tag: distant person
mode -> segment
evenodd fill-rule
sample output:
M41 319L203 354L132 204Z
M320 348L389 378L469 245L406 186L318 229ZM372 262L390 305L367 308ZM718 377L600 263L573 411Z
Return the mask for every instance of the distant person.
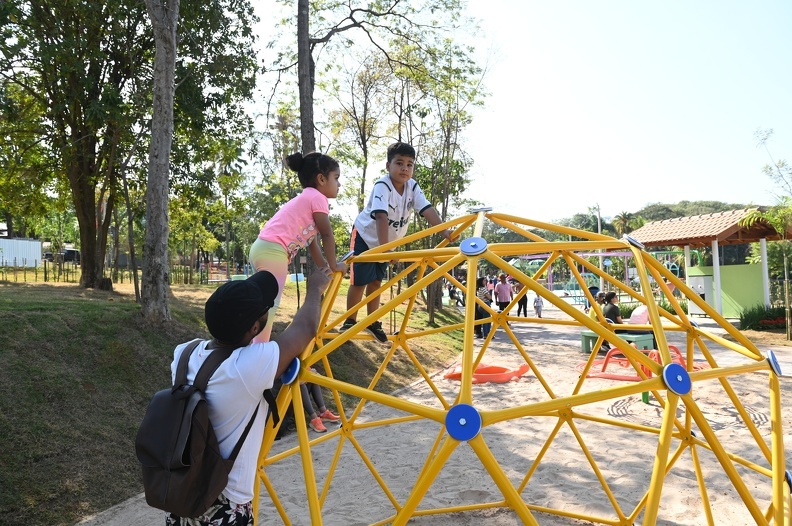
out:
M338 162L331 157L314 151L304 156L300 153L289 155L286 160L288 167L297 173L303 191L285 204L269 219L250 248L249 259L255 271L267 270L277 278L279 289L275 304L268 317L267 325L256 338L255 342L264 342L269 340L274 319L288 275L288 266L300 249L306 247L317 267L344 273L347 269L346 264L337 260L335 239L329 218L329 199L337 197L340 187L340 170Z
M595 302L600 306L600 311L604 310L606 293L604 292L598 292L595 298ZM601 323L605 323L605 319L599 319L597 314L597 310L592 306L589 310L589 314L588 314L590 318ZM601 347L604 352L610 349L610 345L608 341L604 341Z
M603 292L598 292L595 298L595 302L600 306L600 312L604 307L606 294ZM590 318L595 319L593 320L598 320L597 313L596 309L590 308L588 313ZM599 321L604 321L603 319Z
M521 311L525 317L527 317L527 309L528 299L527 294L521 297L518 301L518 310L517 315L519 318ZM522 289L526 287L524 284L518 281L516 281L513 288L514 294L516 297Z
M542 318L543 301L542 297L537 294L534 300L533 305L536 317L541 318Z
M634 325L650 325L651 323L649 318L648 307L642 304L634 309L627 323ZM657 342L654 336L654 331L650 330L629 330L630 334L653 334L653 349L657 349Z
M492 300L491 294L487 288L488 280L484 276L477 278L476 285L476 297L489 306ZM477 338L484 338L489 334L491 323L486 323L484 324L478 324L474 326L474 336ZM477 303L475 307L475 311L474 318L477 320L487 318L488 314L484 308Z
M618 303L618 295L612 291L607 293L606 294L604 300L603 314L605 318L611 322L617 324L623 324Z
M500 312L506 310L513 297L513 290L511 285L507 281L507 276L503 273L501 273L498 278L499 282L495 285L494 292L499 311Z
M442 222L436 210L426 198L418 184L413 178L416 155L415 149L407 143L398 142L388 146L386 168L388 174L375 182L366 205L354 221L350 247L356 256L370 249L402 238L406 234L413 210L426 219L431 226L437 226ZM347 297L347 309L350 310L362 301L364 293L368 296L374 295L385 277L388 263L353 262L351 266L349 287ZM380 343L388 344L388 339L380 321L375 321L366 328ZM378 294L366 304L368 314L371 314L380 307L380 296ZM342 331L351 328L356 322L356 316L354 312L341 327ZM451 240L451 232L447 229L440 232L446 239Z
M460 306L464 307L465 305L464 295L459 291L456 288L452 283L448 283L447 287L449 292L449 302L454 301L456 306Z

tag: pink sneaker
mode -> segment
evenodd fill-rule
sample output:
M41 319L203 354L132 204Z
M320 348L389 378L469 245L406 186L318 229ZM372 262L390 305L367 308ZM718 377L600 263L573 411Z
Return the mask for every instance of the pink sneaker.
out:
M336 421L340 420L340 416L333 413L328 409L327 409L322 413L318 415L321 420L332 421Z
M327 428L324 425L321 418L318 416L311 420L310 419L309 425L315 432L319 433L323 433L327 432Z

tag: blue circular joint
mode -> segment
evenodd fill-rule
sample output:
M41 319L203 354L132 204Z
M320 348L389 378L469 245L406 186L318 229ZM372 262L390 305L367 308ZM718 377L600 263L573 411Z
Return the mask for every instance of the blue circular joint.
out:
M480 413L473 406L466 404L459 404L450 408L446 417L446 428L450 436L455 439L461 441L467 441L473 439L480 433L482 426L482 419Z
M780 364L777 359L775 354L772 350L768 350L767 359L772 370L776 376L783 376Z
M300 362L299 358L295 357L284 372L282 374L280 378L282 383L285 385L289 385L295 381L298 375L300 368Z
M463 240L460 244L460 249L463 254L469 256L474 256L482 253L486 251L487 247L487 242L483 238L477 237L473 237Z
M683 366L677 363L671 363L664 367L662 374L663 379L667 389L676 394L681 396L687 394L691 391L692 385L689 374Z
M792 472L788 470L786 471L785 472L785 478L788 485L791 491L792 491Z

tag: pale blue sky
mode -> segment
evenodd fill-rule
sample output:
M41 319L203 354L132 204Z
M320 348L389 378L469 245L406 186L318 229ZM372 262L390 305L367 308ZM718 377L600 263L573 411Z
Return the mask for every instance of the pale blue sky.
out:
M480 51L490 50L491 62L486 82L491 95L466 134L468 148L476 161L470 192L499 211L546 221L568 217L598 203L604 217L638 210L649 203L688 200L714 200L739 203L774 204L775 188L760 169L771 160L763 149L757 148L754 133L757 128L772 128L776 132L768 144L774 157L792 161L792 16L792 3L785 1L713 1L470 0L468 13L481 20Z
M792 1L780 0L468 0L467 14L480 20L482 31L475 41L482 60L490 60L485 83L490 94L483 109L476 111L473 124L465 131L463 143L475 160L469 193L497 211L550 222L584 212L598 203L604 218L638 210L651 202L673 203L683 200L715 200L733 203L774 204L776 189L761 168L771 161L766 151L756 146L755 130L772 128L775 133L768 145L775 159L792 160ZM281 9L268 0L257 4L264 42L272 35L273 12Z

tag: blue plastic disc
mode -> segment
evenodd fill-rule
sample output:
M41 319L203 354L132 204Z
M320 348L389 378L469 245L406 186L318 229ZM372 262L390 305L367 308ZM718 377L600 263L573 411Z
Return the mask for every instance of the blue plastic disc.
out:
M786 472L785 470L785 479L791 491L792 489L792 471L791 473L788 469Z
M775 375L779 377L783 375L780 364L777 359L775 353L770 349L767 354L767 359L769 363L771 368L775 374Z
M300 368L300 362L299 358L295 357L284 372L282 374L280 378L282 383L285 385L289 385L295 381L298 375Z
M692 387L692 383L689 374L683 366L677 363L671 363L664 367L662 374L663 379L666 385L667 389L676 394L681 396L689 393Z
M482 419L480 413L473 406L466 404L459 404L450 408L446 417L446 428L450 436L455 439L461 441L467 441L473 439L480 433L482 426Z
M487 247L487 242L483 238L477 237L473 237L463 240L460 244L460 249L462 253L468 256L472 256L480 254L486 251Z
M692 320L690 320L691 325L696 328L698 328L700 327L698 323L696 321Z

